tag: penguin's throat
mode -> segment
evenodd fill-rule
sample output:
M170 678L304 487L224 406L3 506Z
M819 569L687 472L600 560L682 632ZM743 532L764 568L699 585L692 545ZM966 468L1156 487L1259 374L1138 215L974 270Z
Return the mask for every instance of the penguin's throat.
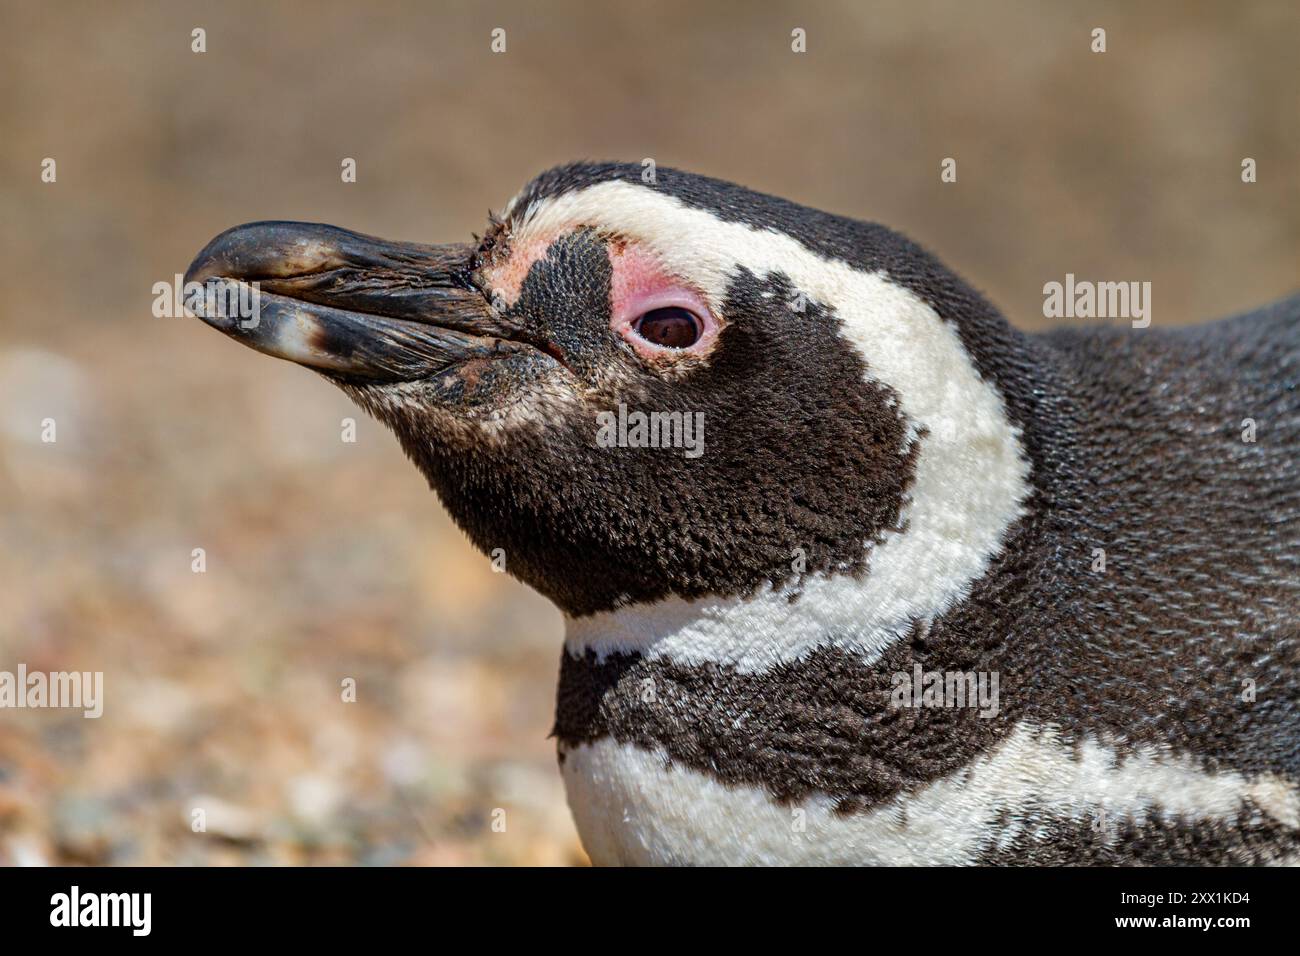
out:
M743 596L672 597L566 619L566 648L571 655L632 653L692 664L713 663L751 672L798 661L819 648L838 648L870 665L894 643L963 605L977 584L994 572L1013 532L1025 516L1030 490L1030 468L1013 436L996 442L974 442L964 458L960 439L927 429L915 439L922 443L909 500L898 526L863 544L867 558L858 573L818 572L795 576L782 585L767 585ZM972 462L969 467L953 467L952 460Z

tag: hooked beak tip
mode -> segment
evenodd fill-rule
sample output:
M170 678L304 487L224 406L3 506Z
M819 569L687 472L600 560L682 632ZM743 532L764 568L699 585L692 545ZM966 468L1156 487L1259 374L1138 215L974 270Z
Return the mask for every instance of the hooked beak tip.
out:
M185 283L203 286L204 296L195 298L191 311L210 325L257 350L326 372L374 380L407 380L438 373L493 344L490 311L483 296L459 279L473 251L466 245L435 246L387 241L322 224L267 221L246 224L223 232L205 246L185 273Z

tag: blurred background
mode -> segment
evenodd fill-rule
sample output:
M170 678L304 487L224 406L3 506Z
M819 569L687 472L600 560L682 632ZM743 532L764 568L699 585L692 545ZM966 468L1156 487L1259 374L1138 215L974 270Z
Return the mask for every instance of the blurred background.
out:
M557 612L469 547L390 436L309 371L256 355L191 319L153 317L153 283L170 281L217 231L254 218L315 219L398 240L464 240L537 171L572 158L654 159L841 213L885 222L929 246L1025 328L1042 327L1042 283L1065 277L1151 281L1155 324L1195 323L1263 304L1300 287L1300 13L1295 3L1218 3L601 3L12 3L0 4L0 284L0 669L104 671L103 718L62 710L0 710L0 863L171 864L583 864L548 740L563 627ZM944 157L957 159L958 182L939 182ZM1241 183L1242 158L1257 160L1258 183ZM357 442L340 441L341 419L357 418ZM1107 53L1090 52L1093 28L1107 30ZM806 30L807 53L791 52L791 29ZM357 182L340 181L343 158L356 159ZM207 833L191 832L192 809L205 810ZM43 419L57 421L57 442L41 442ZM41 182L44 158L56 159L57 182ZM206 53L191 52L193 29L206 30ZM490 51L493 29L506 30L506 52ZM206 572L191 571L193 548L206 550ZM344 679L356 680L356 702L340 700Z

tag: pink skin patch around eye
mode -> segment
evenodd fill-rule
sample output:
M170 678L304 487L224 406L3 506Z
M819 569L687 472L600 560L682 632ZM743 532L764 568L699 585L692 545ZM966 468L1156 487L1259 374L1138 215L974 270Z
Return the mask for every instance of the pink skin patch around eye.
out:
M513 243L509 250L509 256L505 261L489 266L484 272L488 286L504 303L511 305L517 301L521 293L524 280L534 264L543 258L555 236L535 238L523 243Z
M611 328L620 335L644 358L657 362L707 354L712 348L722 328L702 296L663 270L655 259L633 245L629 244L610 244L609 249L613 272L611 298ZM677 306L692 313L700 323L700 337L692 344L682 349L659 345L642 338L635 330L636 321L649 311Z
M611 241L607 246L612 264L611 328L625 339L641 357L658 363L707 354L712 348L721 330L721 324L711 312L702 296L662 269L655 258L631 242ZM517 301L524 279L534 264L543 258L557 235L535 237L510 249L508 259L485 270L488 287L507 304ZM694 314L700 323L700 338L687 348L673 348L659 345L642 338L634 329L635 321L650 310L679 306Z

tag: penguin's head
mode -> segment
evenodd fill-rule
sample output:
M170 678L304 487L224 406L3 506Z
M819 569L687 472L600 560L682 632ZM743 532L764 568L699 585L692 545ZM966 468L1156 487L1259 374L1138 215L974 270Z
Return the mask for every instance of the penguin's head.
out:
M511 202L476 244L430 245L385 241L330 226L287 222L254 222L220 234L197 256L186 277L214 293L192 307L205 321L247 345L318 370L389 427L473 542L574 617L667 598L742 597L770 587L796 595L807 575L865 575L875 549L914 520L914 494L988 464L961 457L1004 422L997 393L985 388L953 324L935 311L969 291L924 252L885 228L835 217L705 177L639 165L577 164L544 173ZM219 308L242 286L257 315Z

